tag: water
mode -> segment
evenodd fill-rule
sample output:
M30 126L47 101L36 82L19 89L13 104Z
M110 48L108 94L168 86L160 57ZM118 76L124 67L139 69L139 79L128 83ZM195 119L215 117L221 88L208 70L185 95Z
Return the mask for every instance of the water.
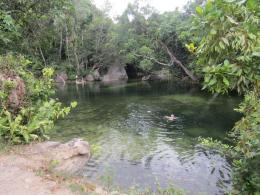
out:
M97 150L90 160L84 171L80 174L95 182L127 188L134 187L143 190L148 187L154 189L159 185L163 188L173 185L183 189L189 194L221 194L230 189L231 184L230 173L231 167L228 161L217 153L203 148L198 143L198 137L212 137L226 142L226 132L232 128L235 121L239 120L239 115L232 110L240 101L239 97L223 96L214 96L201 91L195 87L179 85L172 82L157 82L153 83L141 82L131 82L106 85L105 84L95 83L84 86L67 85L59 88L57 95L60 100L66 104L74 100L78 101L78 107L66 118L58 121L56 128L51 134L52 139L66 141L75 137L82 137L90 142ZM168 121L163 117L172 113L179 118L175 121Z

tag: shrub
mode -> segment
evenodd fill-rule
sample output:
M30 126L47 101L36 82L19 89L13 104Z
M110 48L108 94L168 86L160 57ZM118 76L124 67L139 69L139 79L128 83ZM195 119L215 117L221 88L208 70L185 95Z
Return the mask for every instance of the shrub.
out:
M61 103L56 99L52 99L51 97L54 93L52 77L54 73L53 69L49 68L45 68L42 70L42 74L40 78L36 78L31 72L27 70L27 67L31 62L22 56L15 56L10 54L5 56L0 56L0 106L0 136L5 140L15 144L24 143L28 143L34 140L40 140L48 138L46 133L53 127L54 123L58 118L66 116L70 111L74 107L78 104L74 102L68 107L63 107ZM24 97L19 97L20 102L16 105L14 101L18 100L14 98L9 98L16 93L20 94ZM22 83L25 86L24 93L19 93L20 88L16 87L20 84L18 82Z

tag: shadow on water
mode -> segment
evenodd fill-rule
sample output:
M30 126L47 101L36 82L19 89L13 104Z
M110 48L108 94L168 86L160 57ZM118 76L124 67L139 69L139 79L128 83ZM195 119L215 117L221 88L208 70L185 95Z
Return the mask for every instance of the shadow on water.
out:
M96 182L100 182L108 170L113 173L113 183L117 186L129 188L135 185L141 190L147 187L156 188L158 183L162 187L166 187L173 183L177 186L184 189L191 194L221 194L230 189L231 184L230 177L230 165L227 160L215 152L201 148L198 144L197 138L200 136L205 137L211 137L225 141L227 131L231 129L235 121L239 120L239 115L232 110L240 101L239 97L225 96L214 96L201 91L196 87L182 85L171 82L156 82L152 83L142 82L108 84L93 83L83 86L68 85L58 88L57 96L62 102L67 103L74 100L78 101L78 106L67 118L60 120L51 135L52 139L65 141L74 137L82 137L86 139L92 144L101 146L101 153L92 157L82 175L86 176ZM167 121L163 116L173 114L179 118L175 121Z

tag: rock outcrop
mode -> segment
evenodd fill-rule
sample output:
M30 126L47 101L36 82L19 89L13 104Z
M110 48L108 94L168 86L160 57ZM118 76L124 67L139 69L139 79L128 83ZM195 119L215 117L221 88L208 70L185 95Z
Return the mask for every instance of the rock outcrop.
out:
M51 164L53 161L55 165L53 170L58 172L62 172L68 174L74 174L85 166L88 161L90 157L90 148L88 142L84 141L81 139L74 139L64 144L57 142L53 142L49 141L41 143L36 144L32 147L30 147L24 152L33 159L37 161L38 160L45 163L50 164Z
M142 77L142 81L146 81L151 80L151 75L146 75Z
M167 80L171 79L171 73L168 71L164 69L161 69L163 70L152 72L151 74L143 76L142 79L143 81L152 80L150 81L161 80Z
M95 81L95 79L93 75L92 74L88 74L85 78L84 80L87 81L91 81L89 82Z
M81 139L74 139L64 144L57 142L52 142L50 141L23 146L15 147L7 153L0 153L0 194L9 195L33 195L37 194L46 195L64 195L87 194L96 194L100 195L113 194L122 194L117 192L108 193L99 186L88 182L85 178L73 175L69 176L68 174L75 173L84 167L90 156L90 151L89 144ZM81 190L74 192L76 191L69 186L79 186Z
M89 82L96 81L100 81L101 80L101 76L99 72L99 69L97 69L87 75L86 76L84 79L86 81L91 81Z
M6 82L9 81L13 83L14 85L14 86L11 90L8 96L7 105L5 106L12 108L10 109L16 110L23 106L25 98L26 92L25 84L22 78L19 76L12 74L4 73L6 74L0 74L0 90L3 86L5 81Z
M125 66L123 66L118 63L115 64L109 67L107 74L104 75L102 79L103 82L109 82L114 81L127 80L128 78L126 71L124 67Z
M96 81L100 81L101 80L101 76L99 72L99 69L96 69L93 73L94 80Z
M55 78L55 82L60 83L64 83L65 84L68 79L68 77L66 73L64 72L60 72L62 73L58 73Z

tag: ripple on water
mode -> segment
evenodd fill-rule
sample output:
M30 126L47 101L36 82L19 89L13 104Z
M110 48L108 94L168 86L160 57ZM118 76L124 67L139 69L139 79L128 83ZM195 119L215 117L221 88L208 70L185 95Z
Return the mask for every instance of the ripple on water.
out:
M77 100L79 105L68 118L58 121L56 129L51 135L54 139L67 140L74 137L83 137L93 144L100 146L101 150L98 155L93 155L84 170L81 174L95 181L100 182L105 178L112 178L114 184L128 188L136 185L141 190L147 187L155 189L158 183L164 188L172 184L184 189L190 194L223 194L225 190L229 190L231 185L230 174L231 167L227 160L216 152L199 147L197 139L198 136L218 138L224 140L226 130L230 129L237 118L232 109L238 102L236 98L226 97L218 97L213 99L208 95L200 92L193 88L186 88L168 84L152 84L146 85L138 83L134 85L120 85L120 87L96 86L93 90L90 85L76 90L74 86L70 86L59 93L60 99L66 102ZM167 121L164 116L174 114L179 118L175 121ZM225 111L225 117L221 117Z

